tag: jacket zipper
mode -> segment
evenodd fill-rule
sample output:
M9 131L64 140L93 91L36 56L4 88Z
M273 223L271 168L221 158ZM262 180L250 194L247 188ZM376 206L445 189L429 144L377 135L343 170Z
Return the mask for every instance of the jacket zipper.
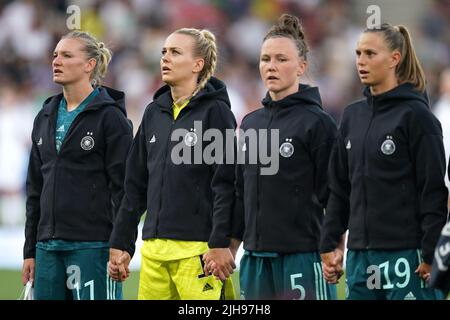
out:
M55 167L53 179L52 203L51 214L51 218L52 222L51 229L49 235L50 238L54 238L55 232L56 221L55 214L55 199L56 181L58 161L57 156L58 158L58 154L56 148L56 140L55 132L57 112L54 118L53 119L53 114L47 115L49 123L48 127L50 132L49 133L51 143L50 144L51 151L55 153Z
M363 152L362 157L363 171L362 178L363 182L362 187L363 187L364 209L364 221L365 241L365 245L366 249L369 249L369 238L368 215L367 211L368 205L367 198L366 175L366 148L368 133L369 133L374 116L375 112L373 100L373 97L371 97L371 117L364 137L363 144Z
M171 119L170 133L167 140L166 147L164 154L161 183L161 191L159 201L159 209L156 215L155 220L155 234L156 238L158 235L159 215L163 204L162 197L164 185L164 174L166 166L166 161L172 134L174 125L176 121L177 120L181 119L182 115L186 114L186 109L190 109L191 107L190 106L186 106L181 110L176 119L173 118L173 110L171 113L170 109L163 109L163 112L167 112L169 115Z
M55 238L56 228L56 222L55 205L56 191L56 187L57 179L56 179L58 171L58 166L59 160L58 162L59 155L57 151L56 150L56 145L52 143L51 145L56 153L55 165L53 189L52 214L52 223L53 223L52 227L51 238ZM54 131L54 127L50 129Z
M53 222L51 237L53 240L55 237L56 225L55 202L56 194L55 196L56 189L58 166L60 155L66 142L70 138L73 131L76 126L80 121L80 115L87 111L87 110L82 110L76 117L70 126L68 131L60 147L59 152L56 150L55 141L55 135L54 135L57 113L55 117L55 122L50 127L51 132L51 136L53 137L51 145L53 149L56 154L55 163L55 170L53 188L53 195L52 218L52 224Z
M257 165L256 177L257 179L257 214L258 212L257 218L255 222L256 228L255 227L257 241L256 246L259 250L260 244L261 246L260 237L259 226L258 221L260 221L261 220L260 201L261 182L260 177L260 169L261 169L259 157L258 156ZM275 111L275 107L271 106L271 111L269 120L267 126L267 142L271 141L271 137L269 135L269 130L270 130L274 115ZM258 143L259 144L259 140Z
M94 111L92 109L88 110L84 109L86 110L81 111L75 118L71 124L67 133L61 145L59 152L57 152L57 157L62 151L63 147L66 143L67 139L68 141L75 129L74 129L78 124L81 120L80 115L86 112Z
M156 215L155 220L155 235L157 238L158 234L159 216L162 209L163 202L162 197L163 199L164 185L164 180L166 164L167 154L169 149L173 127L175 123L175 119L173 119L173 115L170 111L168 112L171 118L171 122L170 131L166 144L166 149L164 153L163 165L162 172L161 188L159 200L159 209Z

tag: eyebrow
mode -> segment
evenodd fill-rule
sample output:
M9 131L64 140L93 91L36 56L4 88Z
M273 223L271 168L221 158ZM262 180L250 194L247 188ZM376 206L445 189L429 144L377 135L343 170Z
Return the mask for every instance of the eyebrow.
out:
M278 58L281 57L289 57L285 54L281 53L276 53L278 54L276 54L272 55ZM270 54L261 54L261 57L268 57L273 56Z
M358 48L356 49L355 50L356 53L361 52L365 52L365 53L369 52L373 52L375 53L378 51L372 48L360 49Z
M164 47L161 49L171 50L175 49L182 50L182 48L180 47Z
M54 53L59 53L63 54L72 53L71 51L67 51L67 50L60 51L54 50L53 53L56 54Z

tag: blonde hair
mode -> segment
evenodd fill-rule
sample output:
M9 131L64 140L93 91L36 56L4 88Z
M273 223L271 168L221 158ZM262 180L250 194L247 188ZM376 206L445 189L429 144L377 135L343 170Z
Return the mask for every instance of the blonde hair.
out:
M204 29L201 30L193 28L183 28L175 31L174 33L179 34L183 34L191 36L194 40L194 56L204 58L204 65L199 75L197 82L198 83L196 88L192 94L187 100L196 95L200 90L204 88L208 81L214 73L216 68L217 62L217 48L216 39L213 33L208 30Z
M401 61L396 67L396 76L400 83L406 83L404 82L412 83L417 90L421 92L425 91L426 82L425 78L425 74L416 54L412 42L410 34L407 28L403 25L393 26L388 23L383 23L380 28L368 29L364 30L364 33L371 32L381 32L388 46L391 51L398 50L401 54Z
M96 38L90 34L86 32L80 31L73 31L61 37L64 39L78 39L83 43L86 54L88 59L95 59L96 63L95 67L91 75L91 82L93 86L97 86L101 84L102 79L105 77L107 70L109 64L112 58L112 51L106 47L103 42L98 42Z

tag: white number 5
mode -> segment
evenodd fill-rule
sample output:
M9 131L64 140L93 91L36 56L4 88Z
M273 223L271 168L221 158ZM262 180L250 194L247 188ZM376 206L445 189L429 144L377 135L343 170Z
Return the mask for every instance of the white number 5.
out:
M292 290L299 290L300 292L300 297L296 300L304 300L305 298L305 291L304 287L300 285L295 283L295 280L302 277L302 273L297 273L299 274L294 274L290 275L291 282L291 286Z

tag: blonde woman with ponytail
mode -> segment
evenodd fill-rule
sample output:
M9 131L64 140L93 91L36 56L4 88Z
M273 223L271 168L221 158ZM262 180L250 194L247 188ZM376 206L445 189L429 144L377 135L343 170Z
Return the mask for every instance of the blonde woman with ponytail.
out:
M345 109L340 126L340 132L330 160L330 197L322 230L321 249L325 279L335 283L342 265L342 256L336 248L348 228L347 258L346 269L347 299L408 300L432 300L442 298L442 293L428 287L434 250L447 216L447 189L444 182L446 164L440 122L431 114L426 93L424 72L416 55L409 32L405 26L395 26L385 23L378 28L365 30L360 37L356 49L356 66L362 84L366 86L364 91L365 99L351 104Z
M22 280L24 285L30 281L34 283L34 299L69 300L120 299L122 294L121 284L108 277L107 264L109 256L109 239L113 224L123 193L126 157L132 142L132 126L126 115L124 93L100 85L111 59L111 51L86 32L74 31L62 37L53 53L53 81L62 86L62 93L48 98L35 120L32 135L32 147L28 170L24 259Z
M214 35L207 30L184 28L172 33L166 40L162 49L161 66L162 79L166 84L155 93L154 100L147 107L126 164L125 194L110 241L110 275L116 279L124 279L128 273L127 266L134 252L130 244L134 243L138 224L143 213L147 211L143 229L142 260L138 299L207 299L216 300L222 297L226 286L232 294L232 287L223 284L233 271L236 247L230 250L230 228L231 212L234 201L234 164L226 164L227 150L223 150L218 161L207 163L202 155L210 140L203 141L202 133L209 129L217 129L225 138L225 129L235 130L236 124L231 108L225 84L213 76L217 62L217 47ZM208 274L203 261L205 255L214 258L218 272L217 277Z

